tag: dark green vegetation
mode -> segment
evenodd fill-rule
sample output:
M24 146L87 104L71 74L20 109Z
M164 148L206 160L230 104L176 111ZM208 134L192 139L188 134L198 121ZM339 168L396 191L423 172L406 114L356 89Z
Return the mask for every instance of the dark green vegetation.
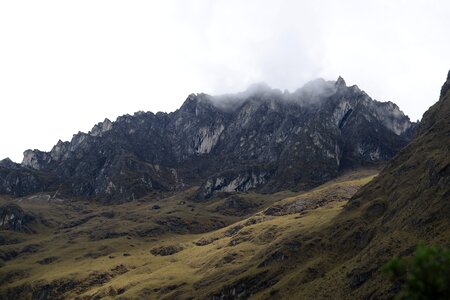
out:
M425 246L422 244L417 247L415 254L412 258L395 258L388 262L384 267L384 271L389 274L395 282L401 284L401 290L395 299L410 299L414 300L429 299L444 300L450 298L450 250L446 249L442 249L434 246Z

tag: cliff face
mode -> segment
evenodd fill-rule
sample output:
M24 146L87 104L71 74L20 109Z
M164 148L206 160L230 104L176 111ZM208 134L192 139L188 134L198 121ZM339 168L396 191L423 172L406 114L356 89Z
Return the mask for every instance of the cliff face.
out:
M312 187L335 177L345 168L367 164L371 164L390 159L411 139L416 127L392 102L383 103L373 100L356 86L348 87L340 77L336 82L328 82L320 79L309 83L293 93L285 93L262 86L253 86L244 93L214 97L204 94L190 95L180 109L170 114L141 112L120 117L114 122L107 120L94 126L90 133L77 133L70 142L58 142L49 153L33 150L25 151L22 166L15 168L4 168L0 176L1 192L21 195L50 188L42 184L32 184L32 188L21 189L10 184L11 172L19 172L23 178L19 182L26 182L28 176L37 176L35 181L42 182L42 173L57 179L52 187L59 187L60 192L70 195L122 200L128 200L143 196L150 191L166 191L182 189L194 185L200 186L197 197L204 200L219 192L243 191L256 188L264 192L271 192L283 189L300 189Z
M15 196L22 196L38 192L53 190L58 186L59 179L51 173L46 172L42 172L36 169L24 167L11 161L9 158L0 161L0 194L9 194Z

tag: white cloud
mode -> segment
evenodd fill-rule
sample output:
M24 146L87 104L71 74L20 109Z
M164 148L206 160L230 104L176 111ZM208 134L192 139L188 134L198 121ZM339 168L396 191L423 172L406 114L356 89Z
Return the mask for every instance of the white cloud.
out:
M87 131L96 123L106 117L114 119L119 115L139 110L172 111L179 107L190 92L204 92L217 94L241 91L251 83L263 81L276 88L293 90L310 80L320 76L330 80L342 75L349 84L357 84L376 99L395 102L414 119L420 118L422 113L437 100L439 89L450 66L450 41L447 37L450 20L446 14L450 8L449 1L206 1L106 1L0 1L0 100L3 114L0 120L0 158L8 156L20 162L23 149L32 148L49 150L58 139L68 140L77 130Z

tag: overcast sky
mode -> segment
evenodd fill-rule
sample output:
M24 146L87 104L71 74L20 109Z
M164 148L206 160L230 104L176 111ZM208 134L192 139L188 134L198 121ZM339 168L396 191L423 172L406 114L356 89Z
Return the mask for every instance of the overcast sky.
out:
M191 92L218 94L242 91L250 84L263 81L275 88L293 90L318 77L333 81L340 75L350 84L356 84L376 100L396 102L413 120L420 119L424 111L438 99L439 91L450 66L450 1L361 1L247 1L166 1L61 1L0 1L0 158L8 157L20 163L23 150L30 148L48 151L59 139L68 140L78 131L88 132L93 125L107 117L113 120L120 115L140 110L169 112L178 108Z

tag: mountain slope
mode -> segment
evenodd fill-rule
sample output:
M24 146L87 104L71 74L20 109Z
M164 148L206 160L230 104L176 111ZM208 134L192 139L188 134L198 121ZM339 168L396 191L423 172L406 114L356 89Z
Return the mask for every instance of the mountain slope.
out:
M326 299L390 299L400 287L389 282L379 269L394 256L411 255L419 241L446 247L450 247L450 159L450 73L442 89L440 100L425 113L416 137L390 161L378 176L361 189L350 199L343 212L339 214L323 229L302 236L303 244L299 248L299 252L309 254L295 257L286 262L286 266L292 266L301 271L295 276L291 275L282 284L278 283L270 288L278 290L283 298ZM311 263L319 267L320 276L302 283L301 277L308 273L306 269ZM259 280L267 280L274 275L269 268L267 273ZM304 245L304 241L318 241L314 244ZM295 283L301 284L292 289Z
M96 197L102 200L126 201L139 198L150 192L178 191L193 186L200 186L196 198L204 200L222 192L246 191L255 188L263 192L273 192L286 189L301 190L310 188L334 178L347 168L374 164L387 160L397 153L411 138L416 128L394 103L374 101L356 86L348 87L341 77L335 83L316 79L293 93L282 93L264 86L254 86L244 93L214 97L204 94L190 95L178 111L168 114L139 113L119 117L114 123L107 120L98 124L88 133L77 133L70 142L58 142L49 153L33 150L26 150L21 167L13 172L23 171L25 177L31 172L41 181L41 174L56 179L50 187L62 194L70 196ZM23 188L8 181L8 174L0 175L0 191L20 195L49 189L49 185L39 184L33 185L34 189Z
M332 231L335 238L330 241L339 245L349 245L340 250L355 256L349 260L355 263L355 270L363 270L368 274L352 293L365 297L370 295L373 299L392 292L380 273L378 268L394 255L409 255L419 241L450 247L450 221L448 217L450 213L450 91L450 73L442 89L440 100L424 114L415 139L396 156L376 178L361 190L350 200L345 212L339 218ZM356 271L351 277L353 279L358 276Z

